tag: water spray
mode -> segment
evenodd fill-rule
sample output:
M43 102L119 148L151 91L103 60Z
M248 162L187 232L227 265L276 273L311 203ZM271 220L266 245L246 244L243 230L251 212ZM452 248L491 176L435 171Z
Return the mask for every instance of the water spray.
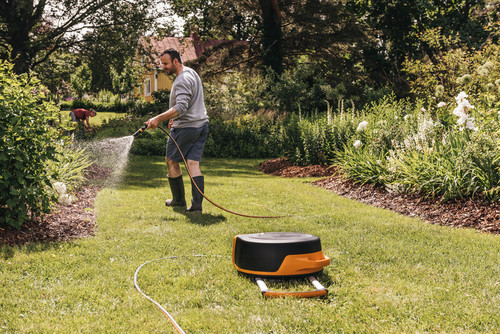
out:
M227 209L217 204L207 197L199 188L192 176L186 160L179 146L175 140L170 134L169 132L162 127L158 125L157 127L167 135L173 142L176 146L182 158L187 171L192 182L203 197L209 202L218 208L229 213L240 216L251 218L281 218L286 217L289 215L269 216L263 216L249 215L236 212ZM133 135L135 137L137 136L149 127L145 124L141 129L137 130Z

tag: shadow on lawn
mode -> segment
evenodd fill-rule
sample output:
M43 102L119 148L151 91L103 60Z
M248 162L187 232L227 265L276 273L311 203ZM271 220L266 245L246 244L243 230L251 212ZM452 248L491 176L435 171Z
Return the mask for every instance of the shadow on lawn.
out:
M126 171L125 177L121 180L120 187L125 189L144 188L155 188L164 187L168 188L167 169L166 164L161 160L153 162L149 161L144 161L136 158L130 161ZM256 166L250 166L226 160L212 159L207 159L207 162L202 162L201 169L208 182L212 176L227 178L235 177L242 178L252 178L261 176L264 174L258 170ZM183 177L186 187L190 184L189 177L184 165L182 163Z
M199 225L203 226L207 226L215 224L220 223L227 220L227 218L221 214L217 215L207 214L201 214L189 213L185 212L185 208L181 207L174 207L173 209L175 212L183 214L190 222Z

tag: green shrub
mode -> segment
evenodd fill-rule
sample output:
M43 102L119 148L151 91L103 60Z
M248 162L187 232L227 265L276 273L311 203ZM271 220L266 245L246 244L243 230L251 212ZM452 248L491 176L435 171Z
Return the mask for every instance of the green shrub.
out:
M407 60L404 65L404 70L409 74L411 91L416 96L428 100L431 105L436 106L440 101L451 103L456 95L461 91L466 91L470 96L473 103L480 105L485 109L500 107L500 91L495 86L495 82L500 79L500 45L489 41L479 51L452 48L445 44L446 48L435 59L413 60Z
M12 70L12 65L4 61L0 61L0 164L1 168L0 181L0 224L7 224L17 228L21 227L28 217L29 212L34 217L50 211L50 203L53 198L48 190L51 185L49 176L45 167L47 161L55 159L55 139L58 134L48 123L55 121L58 111L54 105L45 101L41 86L36 78L30 78L26 75L16 76Z
M168 136L158 129L153 131L147 131L141 134L139 137L135 138L130 151L130 154L142 156L161 156L165 155L166 149L166 145Z
M206 156L217 157L264 158L269 157L275 157L283 155L284 138L282 129L278 121L266 116L249 115L245 115L232 120L224 121L216 119L210 121L209 126L209 136L205 148L205 152Z
M59 104L61 109L71 110L79 108L91 109L90 108L94 109L98 112L104 112L125 113L129 113L136 107L136 102L132 101L123 102L119 100L115 100L112 102L103 102L83 100L76 100L72 101L64 101Z

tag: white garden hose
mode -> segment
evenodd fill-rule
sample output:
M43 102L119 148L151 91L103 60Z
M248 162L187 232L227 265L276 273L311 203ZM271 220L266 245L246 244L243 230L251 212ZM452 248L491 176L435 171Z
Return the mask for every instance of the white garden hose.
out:
M138 292L160 309L160 310L169 320L177 332L180 333L185 334L185 333L180 326L166 309L163 307L156 301L144 293L140 288L137 282L138 278L139 271L147 264L152 262L170 259L182 258L197 257L199 258L204 257L229 257L222 255L189 255L185 256L172 256L154 259L146 262L140 265L137 269L134 275L134 285Z

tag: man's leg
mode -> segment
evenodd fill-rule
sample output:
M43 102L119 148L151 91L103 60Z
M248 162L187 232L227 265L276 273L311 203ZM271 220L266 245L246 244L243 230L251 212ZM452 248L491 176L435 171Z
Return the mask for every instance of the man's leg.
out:
M182 176L182 172L180 166L178 162L173 161L166 157L165 159L167 164L168 173L168 177L169 183L173 198L165 201L165 206L180 206L184 207L186 206L184 186Z
M187 160L188 166L191 173L193 179L191 180L192 188L192 205L186 209L186 212L198 213L202 213L202 205L203 197L202 193L204 193L204 178L201 173L199 161Z

